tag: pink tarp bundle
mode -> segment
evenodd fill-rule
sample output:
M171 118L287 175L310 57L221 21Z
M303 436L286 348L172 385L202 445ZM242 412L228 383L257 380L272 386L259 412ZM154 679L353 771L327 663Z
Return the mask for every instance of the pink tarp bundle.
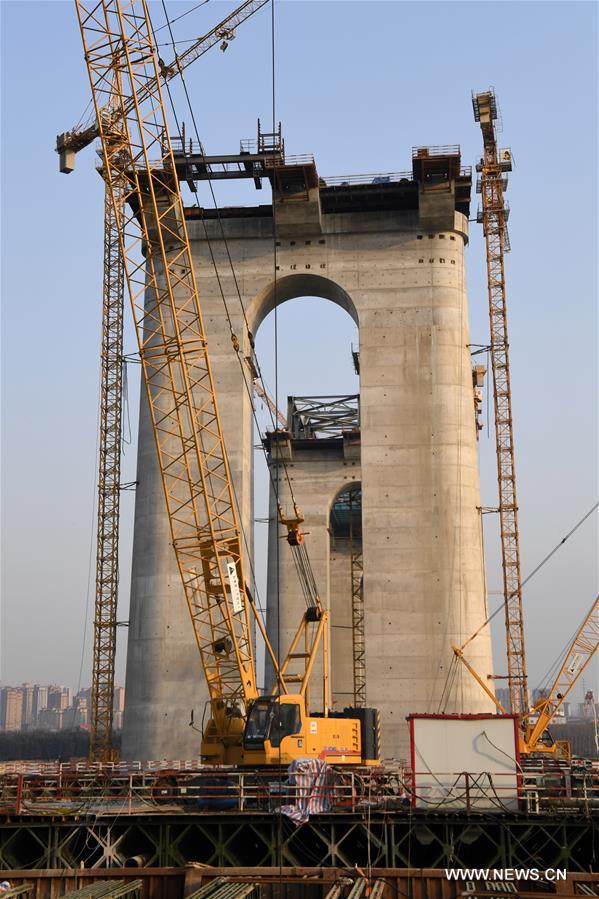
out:
M335 779L334 774L323 759L295 759L288 768L289 783L296 786L296 803L292 805L285 805L279 810L297 824L302 824L308 821L310 815L330 811Z

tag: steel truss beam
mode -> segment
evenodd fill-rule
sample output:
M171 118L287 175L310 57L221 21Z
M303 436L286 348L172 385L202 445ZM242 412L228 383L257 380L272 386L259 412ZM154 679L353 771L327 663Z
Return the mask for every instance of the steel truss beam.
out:
M288 401L288 413L287 420L293 439L333 436L338 438L343 432L360 428L359 417L359 395L345 395L347 396L290 397Z
M599 853L599 830L591 819L576 817L479 816L475 819L455 815L433 816L375 812L368 819L363 815L318 815L299 828L277 815L200 815L128 816L78 820L10 819L0 824L0 868L6 871L27 868L78 868L82 862L88 868L121 867L128 858L142 856L146 867L181 867L190 861L217 866L311 866L352 868L356 865L409 868L480 867L567 868L569 872L585 871Z

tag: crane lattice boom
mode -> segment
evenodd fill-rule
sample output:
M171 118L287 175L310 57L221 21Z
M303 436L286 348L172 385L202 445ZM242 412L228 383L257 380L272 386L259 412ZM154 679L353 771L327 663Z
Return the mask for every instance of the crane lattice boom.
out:
M287 428L287 420L285 416L276 404L273 398L269 394L264 386L260 382L259 380L254 380L254 391L264 402L274 417L276 421L281 428Z
M198 297L184 213L165 113L147 3L113 0L75 0L103 151L103 172L114 210L167 505L173 544L212 701L219 738L226 738L227 712L257 696L240 534ZM118 73L117 116L103 117L102 111L112 97L114 72Z
M540 739L561 705L565 700L593 657L599 645L599 597L597 597L568 649L560 670L546 698L537 703L538 718L528 728L526 740L531 752L536 748Z
M75 0L102 147L103 171L132 310L173 545L212 705L212 717L203 730L202 757L215 762L280 765L300 757L333 758L347 764L379 763L378 714L375 709L347 710L329 718L329 617L314 588L314 602L307 608L284 662L279 665L246 585L234 491L224 443L182 200L158 74L159 70L147 0ZM250 627L250 609L261 632L277 681L273 695L259 697ZM323 713L319 718L309 716L308 690L319 646L323 648ZM294 506L294 519L289 521L289 542L303 548L299 510ZM297 685L297 693L289 693L286 681ZM303 671L287 671L299 663ZM303 636L304 649L296 652Z
M123 336L124 274L117 224L110 195L107 187L105 191L104 240L104 274L102 316L102 337L96 573L90 743L89 753L91 760L105 762L113 758L112 740L118 589L118 573L121 441L122 435ZM202 55L221 39L232 37L234 28L263 6L267 0L246 0L210 32L195 42L166 67L159 59L162 77L166 81ZM99 136L95 115L88 125L59 136L57 140L57 149L61 155L61 169L67 173L73 169L75 153ZM101 113L105 129L119 127L119 108L116 94L109 98ZM120 205L124 202L115 180L115 194ZM124 99L130 112L133 108L133 97Z
M270 0L246 0L208 33L199 38L167 64L158 59L158 73L165 83L222 40L227 41L233 37L235 29L266 4ZM74 155L100 137L97 114L80 128L75 128L58 136L56 150L65 158L61 163L61 169L65 172L70 172L74 163ZM137 99L139 103L151 98L158 82L158 74L151 76L147 83L139 85ZM128 114L132 112L135 104L134 97L123 97L124 111ZM119 112L115 109L115 114L118 118Z

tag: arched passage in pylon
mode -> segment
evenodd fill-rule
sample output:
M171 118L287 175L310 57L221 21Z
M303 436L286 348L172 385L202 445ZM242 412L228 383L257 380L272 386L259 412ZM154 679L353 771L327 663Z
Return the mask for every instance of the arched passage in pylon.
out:
M268 622L271 641L285 654L290 636L305 609L304 598L282 530L275 528L276 504L272 494L275 487L285 512L291 509L291 492L305 516L306 543L318 589L324 604L330 608L331 571L328 529L331 503L345 477L359 477L359 445L351 461L345 462L343 430L357 429L359 385L351 350L358 351L358 314L351 296L330 278L303 273L289 275L272 282L247 306L249 328L256 337L257 353L266 388L274 400L278 385L277 405L292 436L291 457L286 465L288 477L278 468L273 482L259 452L255 455L254 496L256 570L268 568ZM264 431L272 431L275 425L263 401L257 397L256 406ZM276 343L274 339L273 311L284 305L278 314ZM269 534L268 561L264 557L267 519ZM254 433L254 446L259 444L258 434ZM352 700L349 696L341 698L342 704Z
M318 297L330 301L345 310L359 328L358 312L352 299L348 293L333 280L319 275L299 273L275 279L253 299L248 310L248 319L251 331L255 334L267 315L278 306L290 300L305 297Z

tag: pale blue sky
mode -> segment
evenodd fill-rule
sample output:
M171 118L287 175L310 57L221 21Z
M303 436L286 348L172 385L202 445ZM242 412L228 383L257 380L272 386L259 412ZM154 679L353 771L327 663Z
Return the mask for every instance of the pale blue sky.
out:
M412 145L460 143L466 165L480 156L480 133L472 118L470 90L495 85L504 117L503 145L511 146L517 164L508 190L512 247L507 268L523 574L527 573L592 505L597 493L597 10L594 3L364 2L277 2L276 71L277 109L289 153L314 153L321 175L408 170ZM58 175L54 135L76 124L90 96L73 5L69 2L6 2L2 2L2 279L3 302L2 681L54 681L78 685L94 497L102 242L102 187L91 148L80 154L75 174ZM256 118L271 119L270 8L244 24L225 55L214 49L188 70L187 79L206 150L235 152L240 138L254 137ZM533 682L541 678L592 601L597 588L597 519L595 515L525 589L525 608L529 665ZM344 313L323 301L295 302L280 309L280 395L355 391L349 348L356 331ZM472 343L488 342L483 235L475 223L467 255ZM174 25L177 40L204 33L236 4L213 0ZM120 619L127 617L133 494L124 493ZM494 440L484 430L480 446L484 506L496 504ZM219 204L268 202L245 183L215 187ZM489 590L500 589L496 521L486 521ZM269 320L258 335L265 368L273 373ZM126 447L123 480L135 479L135 447ZM138 371L131 372L131 427L135 435ZM502 619L496 627L497 667L501 670ZM172 17L195 4L167 3ZM82 683L89 683L89 630ZM152 4L156 27L163 22L161 4ZM135 349L129 327L126 348Z

